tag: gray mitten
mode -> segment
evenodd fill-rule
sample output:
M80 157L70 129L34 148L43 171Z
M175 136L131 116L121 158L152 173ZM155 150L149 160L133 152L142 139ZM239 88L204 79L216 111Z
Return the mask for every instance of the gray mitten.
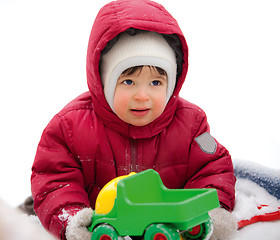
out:
M91 225L93 210L90 208L85 208L81 210L78 213L70 219L68 224L66 228L66 234L65 232L66 238L68 240L82 240L80 239L86 240L90 240L92 233L86 228Z
M211 235L210 240L229 240L233 239L234 234L237 232L237 222L233 215L230 212L223 208L218 208L209 212L209 214L213 222L213 228L214 228L212 236Z

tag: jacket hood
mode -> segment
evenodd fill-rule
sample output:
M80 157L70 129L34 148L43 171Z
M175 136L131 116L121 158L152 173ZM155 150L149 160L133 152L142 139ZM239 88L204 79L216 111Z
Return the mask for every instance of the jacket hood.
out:
M163 6L157 3L147 0L117 0L109 3L100 9L94 22L91 32L89 40L87 56L87 80L93 103L94 111L103 122L106 127L112 128L124 135L135 139L151 137L159 133L170 124L175 112L178 99L178 95L187 74L188 62L188 50L186 41L177 22ZM112 39L129 28L133 28L143 30L157 32L163 34L176 34L179 38L182 44L183 60L182 72L177 81L173 94L161 116L148 125L139 127L130 125L119 119L109 106L105 98L101 81L99 68L100 54L107 44Z

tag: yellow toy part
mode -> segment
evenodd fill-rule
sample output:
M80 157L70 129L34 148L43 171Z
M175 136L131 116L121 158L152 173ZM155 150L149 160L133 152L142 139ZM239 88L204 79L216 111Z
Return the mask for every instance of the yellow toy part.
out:
M96 200L95 211L98 214L105 214L109 213L112 209L114 205L115 200L117 193L117 185L120 180L132 175L136 174L135 172L131 172L130 174L122 176L117 177L112 180L105 185L101 190Z

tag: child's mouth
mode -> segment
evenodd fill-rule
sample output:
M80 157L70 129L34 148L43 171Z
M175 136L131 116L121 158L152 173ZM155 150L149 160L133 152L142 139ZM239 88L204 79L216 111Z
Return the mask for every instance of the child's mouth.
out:
M133 115L139 117L141 117L147 115L149 113L150 109L146 108L148 109L132 109L130 110Z

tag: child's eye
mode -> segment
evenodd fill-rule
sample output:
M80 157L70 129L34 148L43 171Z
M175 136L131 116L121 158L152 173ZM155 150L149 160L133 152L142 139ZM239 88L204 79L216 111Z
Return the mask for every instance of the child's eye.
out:
M161 82L157 80L155 80L151 82L151 85L156 86L162 85L161 84Z
M131 80L124 80L123 83L124 84L128 85L132 85L133 83L133 81Z

